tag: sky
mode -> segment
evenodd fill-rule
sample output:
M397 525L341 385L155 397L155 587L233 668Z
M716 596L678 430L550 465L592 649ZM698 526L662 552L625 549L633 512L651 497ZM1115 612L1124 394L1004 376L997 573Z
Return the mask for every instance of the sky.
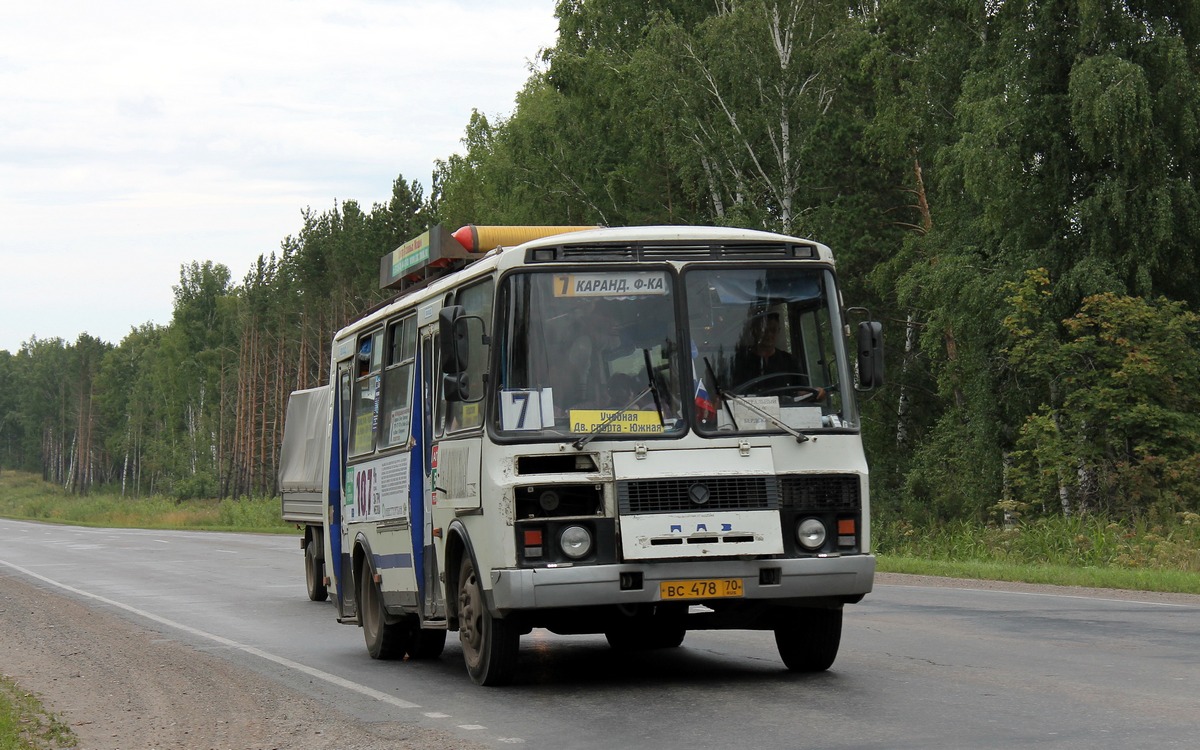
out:
M427 196L435 161L463 150L461 139L473 108L493 119L508 116L542 49L555 43L554 0L208 0L198 3L128 0L3 0L0 27L0 349L15 353L32 338L74 341L84 332L116 345L135 327L169 324L181 266L200 260L224 264L239 282L259 256L277 251L284 237L298 233L306 206L320 213L347 199L366 207L387 201L396 176L421 183Z

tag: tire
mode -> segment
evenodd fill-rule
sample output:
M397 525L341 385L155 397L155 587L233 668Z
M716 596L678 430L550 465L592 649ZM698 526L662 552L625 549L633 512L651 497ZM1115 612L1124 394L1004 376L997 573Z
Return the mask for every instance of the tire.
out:
M305 560L305 571L308 596L311 601L322 602L328 600L328 590L323 581L324 565L317 557L316 540L312 539L307 543L304 554Z
M657 628L651 634L650 643L649 648L656 649L677 648L681 646L683 642L687 632L685 627L681 625L665 625Z
M643 625L626 625L605 630L605 636L611 648L621 651L634 651L676 648L681 645L686 635L686 629L683 625L670 622L650 622Z
M643 609L628 616L619 617L604 633L609 644L614 650L631 651L677 648L681 645L686 635L686 627L684 622L686 611L660 605L652 609Z
M467 670L474 682L480 685L493 686L510 683L515 675L519 648L520 632L512 622L493 617L487 608L474 564L469 556L462 561L458 582L458 601L459 637Z
M364 564L359 584L359 620L362 627L368 652L372 658L386 660L402 658L409 647L410 642L411 626L406 622L389 622L383 603L382 596L370 573L370 569Z
M418 624L414 624L407 652L409 657L414 660L430 660L437 659L443 652L447 636L446 629L422 629Z
M835 661L840 644L843 609L839 607L832 609L803 609L789 615L789 623L777 625L774 631L778 651L787 668L791 671L808 673L821 672L829 669Z

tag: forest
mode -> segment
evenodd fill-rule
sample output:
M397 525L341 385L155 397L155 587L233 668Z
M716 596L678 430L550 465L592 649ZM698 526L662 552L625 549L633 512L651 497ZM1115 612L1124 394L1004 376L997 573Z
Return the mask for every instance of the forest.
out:
M885 322L888 384L865 397L864 422L876 512L926 522L1099 514L1126 519L1200 512L1200 3L1156 0L559 0L557 43L544 49L507 117L472 114L459 151L438 162L428 188L401 174L388 202L365 207L352 200L302 210L299 229L246 270L199 259L181 268L170 324L135 327L122 341L30 339L16 352L0 351L0 470L27 469L77 493L163 494L184 498L273 494L287 393L323 382L333 332L385 298L378 286L379 257L436 222L452 228L467 224L729 224L807 236L833 247L847 301Z

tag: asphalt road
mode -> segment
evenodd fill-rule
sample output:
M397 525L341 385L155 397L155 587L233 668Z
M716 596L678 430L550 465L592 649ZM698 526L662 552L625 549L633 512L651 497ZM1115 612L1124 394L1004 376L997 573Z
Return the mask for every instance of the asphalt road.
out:
M307 601L297 537L78 528L0 520L0 575L16 577L150 626L159 633L262 673L362 721L401 721L450 732L494 747L703 749L708 748L1195 748L1200 734L1200 598L1116 597L1103 594L882 584L860 604L847 608L840 657L829 673L802 677L785 672L769 632L693 632L679 649L628 655L611 651L602 636L558 636L539 630L522 639L522 676L513 687L480 689L468 679L454 633L440 661L407 663L371 661L357 627L337 624L332 604Z

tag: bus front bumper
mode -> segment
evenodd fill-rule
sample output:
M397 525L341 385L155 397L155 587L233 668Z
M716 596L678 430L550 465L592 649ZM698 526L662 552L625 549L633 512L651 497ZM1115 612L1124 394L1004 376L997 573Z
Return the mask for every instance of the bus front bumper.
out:
M873 555L859 554L836 557L787 559L690 561L631 564L562 566L525 569L495 569L491 571L491 590L485 594L493 612L503 615L509 611L604 605L651 603L663 601L661 583L741 579L743 600L794 600L814 598L842 598L854 601L872 590L876 561Z

